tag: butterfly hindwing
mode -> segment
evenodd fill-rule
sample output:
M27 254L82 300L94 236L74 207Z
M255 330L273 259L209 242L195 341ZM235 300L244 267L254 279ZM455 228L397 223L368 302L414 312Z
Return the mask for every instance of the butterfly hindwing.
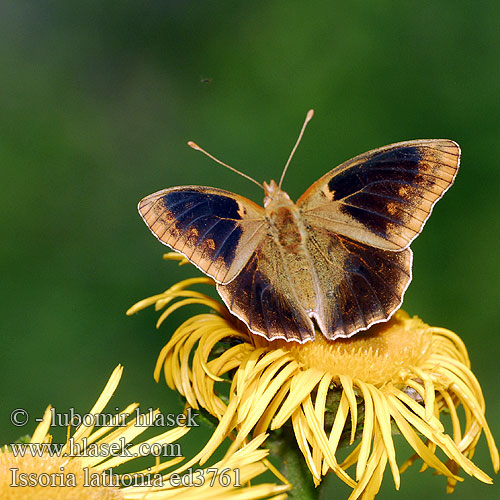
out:
M302 211L306 224L321 227L377 248L396 251L406 248L420 232L431 212L433 205L438 201L453 182L459 166L460 149L455 142L448 140L416 140L389 145L360 155L340 165L316 181L297 202Z
M302 343L315 338L313 322L305 310L303 297L306 290L296 287L292 281L287 258L283 258L279 246L273 237L263 239L241 272L229 284L217 284L217 290L232 313L244 321L250 330L271 340L281 338L289 341L294 340Z
M398 252L374 248L338 234L333 233L321 227L317 226L312 228L308 242L308 248L316 273L318 283L317 290L317 304L315 318L322 333L329 339L348 337L359 331L367 328L373 324L388 319L401 304L403 295L411 280L412 251L408 249Z
M220 189L196 186L186 186L163 190L146 197L139 204L139 212L149 228L162 243L181 253L204 272L220 283L227 283L237 275L246 263L264 235L264 209L245 198Z

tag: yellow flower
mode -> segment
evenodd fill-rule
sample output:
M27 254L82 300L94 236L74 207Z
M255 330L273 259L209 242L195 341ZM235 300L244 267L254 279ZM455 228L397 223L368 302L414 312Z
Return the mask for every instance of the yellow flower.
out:
M485 434L495 472L499 470L499 455L485 417L485 404L479 383L472 372L465 345L456 334L446 329L431 327L399 310L391 319L349 339L329 341L319 334L314 342L299 344L280 340L271 342L252 334L218 302L202 293L188 289L195 284L214 284L210 278L195 278L182 281L164 292L139 302L129 310L128 315L154 304L157 310L165 308L158 321L158 326L179 307L195 303L209 306L215 313L199 314L185 321L175 332L159 355L154 374L158 382L162 368L168 386L182 394L191 407L204 409L219 420L218 425L206 446L196 458L203 464L227 436L233 440L229 452L234 452L249 438L290 425L316 485L330 469L354 489L350 498L373 498L379 490L386 464L390 467L396 488L400 486L400 473L420 457L427 466L447 478L447 491L452 492L457 481L464 480L457 475L460 469L486 483L493 481L470 460L481 434ZM392 437L395 432L402 434L416 454L399 467ZM350 446L350 453L341 464L335 456L340 446ZM443 415L451 416L451 428L448 432L442 423ZM444 463L435 453L439 448L448 458ZM186 260L176 254L167 254L164 258ZM352 477L347 470L355 466ZM464 419L457 410L461 405Z
M146 424L128 416L135 415L139 404L133 403L115 415L101 414L119 384L123 369L119 365L113 372L106 386L95 404L72 435L68 427L68 439L56 454L49 430L53 416L52 407L48 407L28 444L20 443L0 448L0 499L5 500L29 499L60 500L70 498L74 500L115 500L124 499L159 500L173 498L184 500L196 498L196 491L213 500L237 498L268 498L279 493L278 498L284 499L289 485L264 484L248 487L244 485L272 467L265 458L268 452L258 448L265 439L265 435L259 436L235 453L226 455L224 459L208 469L187 470L194 462L190 461L167 474L161 474L164 470L181 462L184 458L178 456L144 470L120 475L113 473L112 468L121 465L153 448L157 450L165 449L188 432L190 428L186 426L176 427L143 442L132 446L131 441L146 430L159 412L148 413ZM103 416L110 425L95 426ZM123 445L127 447L127 453L121 453Z

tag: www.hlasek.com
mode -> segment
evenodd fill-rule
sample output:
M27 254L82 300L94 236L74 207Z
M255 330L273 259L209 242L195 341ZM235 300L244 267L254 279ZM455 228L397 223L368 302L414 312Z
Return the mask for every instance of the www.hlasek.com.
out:
M56 457L100 457L104 458L121 457L133 458L151 455L157 457L178 457L182 456L180 443L149 443L145 442L138 445L127 442L123 436L115 441L107 443L98 443L94 442L88 443L88 438L82 438L77 441L73 438L69 438L67 444L61 443L13 443L10 445L13 455L17 457L31 456L36 457L49 456ZM131 448L137 449L131 452Z

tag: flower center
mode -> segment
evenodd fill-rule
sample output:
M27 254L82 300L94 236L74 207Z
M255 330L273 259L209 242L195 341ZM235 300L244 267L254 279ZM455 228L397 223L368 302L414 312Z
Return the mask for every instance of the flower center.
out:
M417 318L411 318L404 311L399 311L387 322L374 325L365 332L359 333L347 339L328 340L318 332L314 341L301 344L279 340L270 342L270 347L281 348L288 351L306 368L322 370L336 377L343 375L376 385L382 385L389 382L396 383L401 382L401 370L420 365L430 355L432 342L432 334L428 326Z

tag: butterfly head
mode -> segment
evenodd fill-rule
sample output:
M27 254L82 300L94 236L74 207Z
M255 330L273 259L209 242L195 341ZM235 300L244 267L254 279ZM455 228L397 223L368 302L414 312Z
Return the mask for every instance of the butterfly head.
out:
M264 201L264 209L279 203L284 201L282 200L291 201L289 195L281 189L275 181L271 180L269 184L264 181L263 186L265 194Z

